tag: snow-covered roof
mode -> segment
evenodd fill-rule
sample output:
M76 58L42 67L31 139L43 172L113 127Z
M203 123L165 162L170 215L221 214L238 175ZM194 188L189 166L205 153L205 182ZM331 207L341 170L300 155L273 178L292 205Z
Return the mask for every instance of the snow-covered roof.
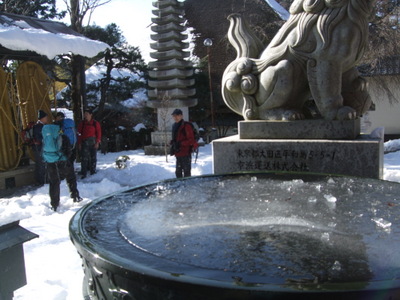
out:
M57 22L1 12L0 15L0 47L8 49L12 53L16 51L31 51L40 55L44 55L52 60L56 55L71 53L88 57L93 57L110 46L102 42L89 39L76 32L61 22ZM2 49L1 54L6 54L5 49Z

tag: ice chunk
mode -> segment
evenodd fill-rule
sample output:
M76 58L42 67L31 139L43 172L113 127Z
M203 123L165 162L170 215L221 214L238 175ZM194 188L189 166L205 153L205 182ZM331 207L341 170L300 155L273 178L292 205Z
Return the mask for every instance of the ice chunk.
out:
M332 267L332 270L335 271L340 271L341 269L341 265L339 261L335 261Z
M315 196L311 196L308 198L308 202L311 203L316 203L317 202L317 198Z
M372 218L372 221L375 222L377 226L385 229L390 227L392 224L392 223L386 220L385 220L382 218L374 217L376 218Z
M329 241L330 239L330 234L328 232L324 232L321 237L321 240L324 241Z
M331 184L335 184L335 180L333 178L329 178L327 182L327 183Z
M324 194L324 198L329 202L334 203L337 201L337 198L330 194L326 194L325 196Z
M334 222L329 222L328 225L328 227L333 228L335 228L337 224Z

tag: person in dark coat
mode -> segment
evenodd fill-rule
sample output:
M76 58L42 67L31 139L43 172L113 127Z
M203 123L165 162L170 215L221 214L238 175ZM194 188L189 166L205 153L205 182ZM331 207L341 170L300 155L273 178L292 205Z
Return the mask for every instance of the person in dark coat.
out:
M183 116L183 112L179 109L175 109L172 114L172 116L175 122L172 127L172 132L171 149L170 154L175 155L176 159L176 168L175 173L177 178L187 177L191 177L191 168L192 148L195 143L195 140L193 130L190 124L184 121Z
M81 171L82 179L86 178L88 170L91 175L96 173L97 155L97 151L99 147L101 140L102 135L100 123L93 119L93 113L90 109L86 109L84 113L84 119L78 126L78 147L81 152Z
M38 119L37 123L33 127L33 143L31 147L32 149L35 161L35 180L38 185L44 185L46 181L46 176L45 163L42 157L42 144L43 140L42 131L43 126L48 123L48 117L47 113L42 110L38 110Z

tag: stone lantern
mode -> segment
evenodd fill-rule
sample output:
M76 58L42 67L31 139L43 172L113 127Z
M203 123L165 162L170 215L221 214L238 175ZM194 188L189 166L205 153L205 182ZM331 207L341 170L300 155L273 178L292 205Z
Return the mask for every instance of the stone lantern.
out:
M19 226L19 221L15 221L4 225L0 225L0 300L12 300L13 296L13 292L23 286L27 283L26 278L25 265L23 247L23 243L39 236Z

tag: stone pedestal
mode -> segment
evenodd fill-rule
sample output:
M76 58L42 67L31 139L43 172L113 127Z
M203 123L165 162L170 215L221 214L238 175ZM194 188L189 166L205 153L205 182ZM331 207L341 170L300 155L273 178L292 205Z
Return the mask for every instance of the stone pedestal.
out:
M144 147L145 155L165 155L165 145L167 142L167 151L169 151L169 142L172 138L172 132L170 131L162 132L164 131L156 131L151 133L151 135L152 145L149 145Z
M238 123L239 135L220 139L213 141L213 173L218 174L235 172L264 171L306 172L365 177L381 179L383 175L383 144L381 140L360 135L360 119L355 120L338 121L316 120L286 121L242 121Z
M354 140L295 139L240 139L237 134L236 136L224 138L213 141L213 170L214 174L218 174L234 172L265 171L304 172L335 174L382 179L383 173L383 144L381 140L377 139L372 139L366 136L360 136Z
M20 187L27 185L33 184L35 183L34 168L35 168L33 163L32 165L23 166L19 167L16 169L4 172L0 172L0 191L2 190L15 188ZM1 197L1 192L0 195Z

